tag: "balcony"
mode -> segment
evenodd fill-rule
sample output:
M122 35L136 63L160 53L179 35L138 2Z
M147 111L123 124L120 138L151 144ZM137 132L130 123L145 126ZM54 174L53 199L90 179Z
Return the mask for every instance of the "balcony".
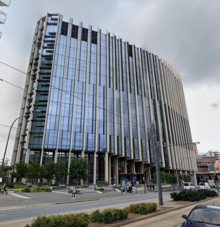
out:
M7 14L3 13L5 12L0 11L0 24L4 24L7 16Z
M0 6L4 6L9 7L11 2L11 0L0 0Z

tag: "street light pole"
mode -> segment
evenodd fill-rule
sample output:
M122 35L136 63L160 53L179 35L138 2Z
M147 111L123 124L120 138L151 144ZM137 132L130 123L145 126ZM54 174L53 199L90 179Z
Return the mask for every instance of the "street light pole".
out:
M6 153L9 139L10 137L11 130L13 126L17 119L18 121L18 119L22 117L19 117L15 119L10 128L7 140L5 149L3 158L2 163L0 174L0 178L2 175L2 174L4 163Z
M10 136L11 130L13 126L16 121L17 120L23 117L24 116L20 117L19 117L14 120L10 128L7 140L5 149L3 158L2 163L0 174L0 178L2 175L2 174L4 163L5 158L7 149L8 143ZM38 110L34 110L36 111L32 111L32 113L35 112L39 113L42 111Z

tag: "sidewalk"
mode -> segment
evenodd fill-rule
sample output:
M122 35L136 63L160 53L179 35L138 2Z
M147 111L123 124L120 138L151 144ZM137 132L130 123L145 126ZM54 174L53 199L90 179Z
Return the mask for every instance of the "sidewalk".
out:
M179 209L189 206L195 205L199 203L193 203L189 205L176 205L172 200L170 197L166 197L165 199L164 197L164 204L163 206L159 206L158 203L158 198L157 198L145 200L141 201L144 202L150 203L148 202L153 202L157 203L158 207L158 209L161 209L161 207L165 207L170 208L164 211L160 212L159 212L156 214L149 214L149 218L150 217L157 215L161 215L159 214L164 213L162 214ZM15 227L13 226L20 227L24 227L26 224L30 224L36 217L32 217L30 218L22 219L4 222L0 222L0 227ZM60 212L59 214L63 215L71 213L76 213L85 212L89 214L98 208L93 208L91 209L86 209L80 210L73 212L63 212L65 213ZM129 203L118 204L120 205L115 205L114 208L122 209L132 204L139 203L137 202L127 202ZM112 206L105 206L98 209L101 211L108 208L112 208ZM216 198L210 200L210 203L212 203L212 200L216 200ZM206 200L205 200L201 202L208 201ZM122 223L119 225L122 226ZM144 219L144 217L141 218Z

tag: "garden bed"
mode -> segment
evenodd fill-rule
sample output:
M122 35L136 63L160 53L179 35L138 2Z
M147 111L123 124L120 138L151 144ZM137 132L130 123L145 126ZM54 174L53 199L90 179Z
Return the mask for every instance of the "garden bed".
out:
M129 213L128 218L126 219L114 221L114 222L110 224L106 224L95 222L90 222L88 227L106 227L111 226L115 224L121 224L119 223L123 224L126 221L128 221L140 218L141 217L147 217L153 214L164 211L172 208L168 207L162 207L158 209L157 210L157 211L149 213L149 214L142 215L133 213Z

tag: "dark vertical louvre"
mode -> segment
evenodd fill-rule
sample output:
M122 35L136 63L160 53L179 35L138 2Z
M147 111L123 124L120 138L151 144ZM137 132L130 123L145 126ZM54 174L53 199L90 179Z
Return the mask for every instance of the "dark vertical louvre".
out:
M88 34L88 29L84 28L82 28L82 41L83 41L87 42Z
M78 26L74 25L72 25L72 30L71 37L77 39L78 37Z
M66 22L62 22L61 33L61 35L67 36L68 30L68 23Z
M93 44L97 44L97 32L96 31L92 31L92 42Z

